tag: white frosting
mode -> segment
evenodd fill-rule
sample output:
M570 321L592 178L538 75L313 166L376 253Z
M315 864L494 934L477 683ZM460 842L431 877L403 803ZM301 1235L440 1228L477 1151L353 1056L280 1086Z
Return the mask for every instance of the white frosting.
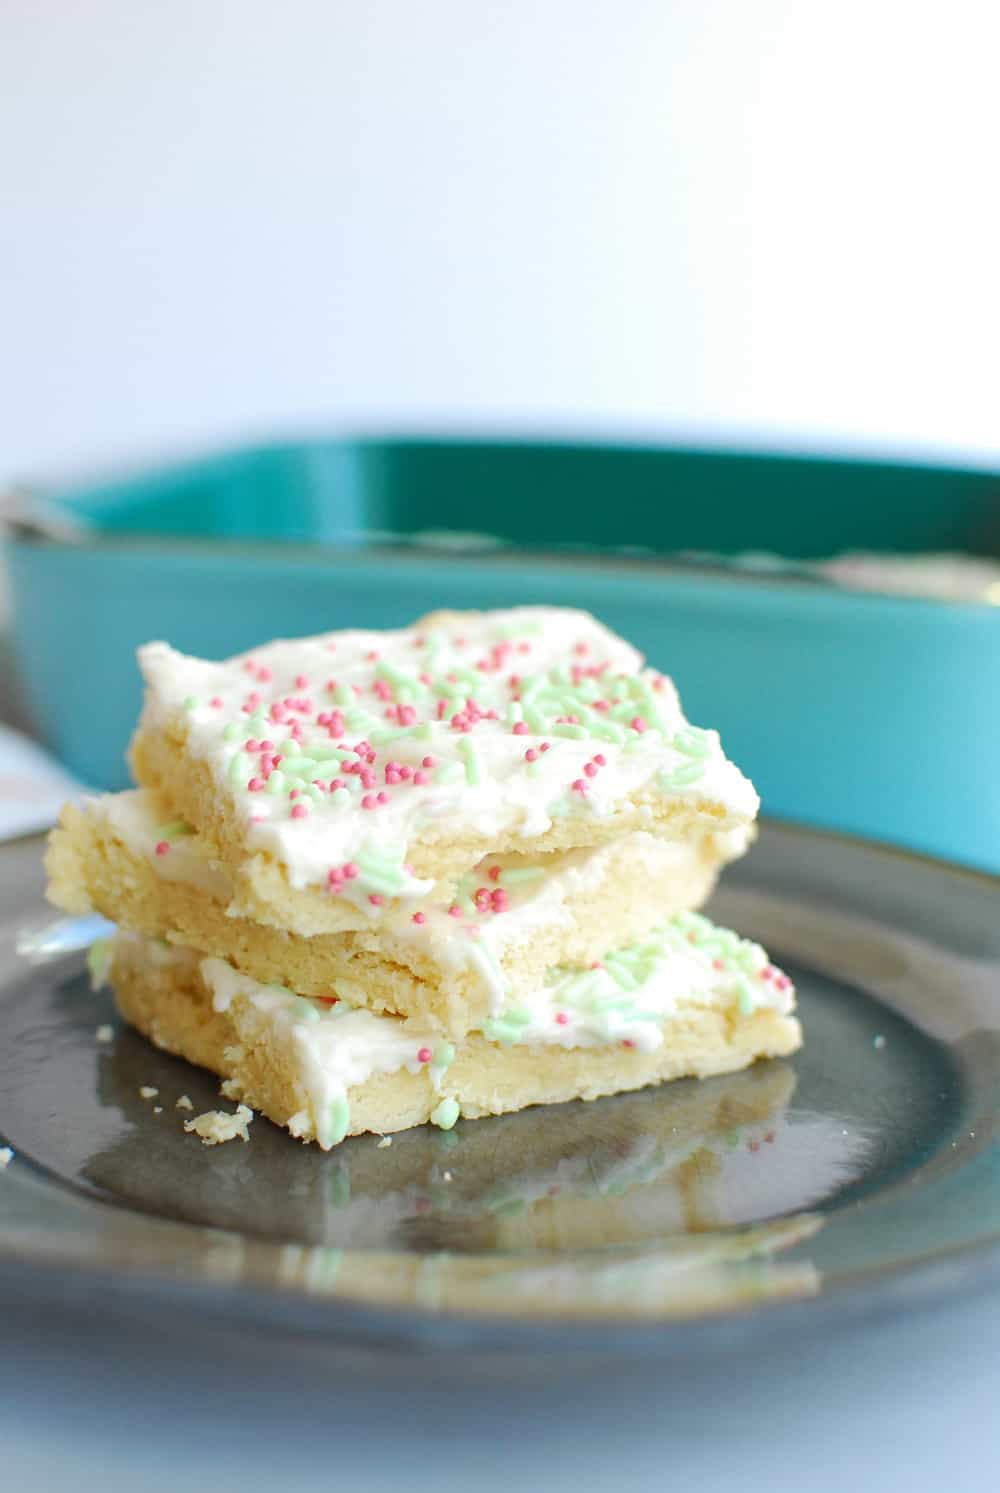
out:
M163 824L156 818L149 796L141 789L87 799L86 806L90 812L105 820L120 840L135 854L148 856L157 875L165 880L187 883L226 903L232 898L232 880L219 862L210 858L201 839L197 835L177 832L183 821Z
M752 786L722 754L717 733L690 729L669 679L643 666L640 654L583 612L527 607L506 612L444 616L425 627L391 632L340 632L303 640L274 642L221 664L193 659L157 642L139 651L148 690L145 723L153 731L185 715L188 751L210 768L220 793L243 826L248 849L268 851L282 863L296 888L324 881L332 868L363 861L393 864L385 879L394 896L423 896L428 887L401 871L409 845L452 837L495 841L508 834L535 839L566 815L611 813L640 791L669 800L691 795L721 805L728 817L723 830L751 823L759 804ZM376 759L363 765L368 782L340 765L359 761L349 749L367 741ZM396 782L391 764L401 765L404 777Z
M553 970L547 983L509 1006L483 1030L488 1042L532 1047L593 1048L620 1045L649 1053L669 1040L670 1020L684 1007L736 1008L743 1015L764 1007L786 1014L794 1007L794 991L788 979L770 965L762 949L695 914L682 914L641 944L607 954L601 966L590 970ZM305 1133L310 1118L324 1150L342 1139L349 1124L348 1091L376 1075L428 1067L439 1089L456 1050L416 1021L305 999L279 987L265 986L237 972L228 962L210 957L199 966L218 1012L240 1004L241 1026L249 1017L251 1041L294 1044L298 1080L310 1105L292 1132Z

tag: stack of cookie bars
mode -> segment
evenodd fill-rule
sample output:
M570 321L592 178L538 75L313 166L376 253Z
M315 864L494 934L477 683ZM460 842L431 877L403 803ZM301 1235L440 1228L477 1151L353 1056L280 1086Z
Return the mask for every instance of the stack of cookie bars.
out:
M688 724L671 681L586 613L529 606L500 613L435 613L403 631L338 633L268 644L221 664L185 656L158 642L139 651L147 698L130 754L138 789L68 806L49 846L50 898L66 911L99 911L117 923L109 975L122 1016L157 1045L221 1075L223 1091L326 1150L357 1132L383 1132L629 1090L685 1075L707 1077L792 1051L801 1043L791 984L760 948L698 915L723 865L748 848L759 801L752 786L723 754L717 734Z

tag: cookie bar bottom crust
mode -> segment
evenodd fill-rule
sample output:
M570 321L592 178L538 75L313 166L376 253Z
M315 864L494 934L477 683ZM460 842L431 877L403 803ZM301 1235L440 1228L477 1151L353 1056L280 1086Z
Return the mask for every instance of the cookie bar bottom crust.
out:
M458 1101L463 1118L505 1113L535 1105L596 1098L686 1076L703 1078L743 1069L758 1058L786 1056L801 1046L801 1030L795 1018L764 1007L743 1018L725 1010L693 1006L682 1008L664 1024L665 1042L649 1053L620 1047L561 1049L499 1045L476 1033L460 1041L447 1072L446 1094ZM121 1016L156 1045L220 1075L227 1098L242 1100L304 1141L317 1140L316 1122L310 1107L300 1051L291 1026L280 1032L247 1002L234 1001L223 1011L215 1009L196 954L121 938L115 941L111 979ZM415 1072L404 1068L375 1075L347 1090L349 1117L343 1134L390 1133L428 1122L443 1102L429 1067ZM328 1150L330 1135L320 1142Z

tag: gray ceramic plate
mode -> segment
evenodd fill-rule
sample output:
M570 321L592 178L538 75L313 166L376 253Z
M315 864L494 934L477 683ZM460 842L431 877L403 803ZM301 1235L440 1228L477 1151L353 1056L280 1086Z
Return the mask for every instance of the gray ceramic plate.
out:
M206 1149L184 1132L175 1100L187 1093L197 1109L216 1107L218 1087L209 1076L155 1050L115 1021L110 997L90 992L79 955L31 968L14 955L16 931L45 921L38 840L0 849L5 918L0 933L0 1130L17 1155L0 1177L0 1283L9 1293L147 1311L216 1313L247 1326L308 1332L332 1343L493 1348L692 1350L747 1339L894 1301L919 1299L993 1272L1000 1257L1000 1150L994 1106L1000 1075L1000 881L886 849L787 826L768 825L748 861L731 871L711 910L719 919L764 942L797 982L807 1044L793 1061L761 1065L742 1075L461 1125L448 1135L427 1129L400 1134L387 1149L362 1136L325 1155L257 1119L250 1143ZM113 1040L98 1041L96 1028L114 1022Z

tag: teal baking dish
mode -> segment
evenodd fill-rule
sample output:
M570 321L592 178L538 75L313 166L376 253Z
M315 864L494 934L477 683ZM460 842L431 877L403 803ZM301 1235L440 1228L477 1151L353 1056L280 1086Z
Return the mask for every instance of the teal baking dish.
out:
M183 650L221 657L272 636L404 623L430 608L504 606L533 601L592 609L677 679L691 719L719 727L731 755L754 777L767 812L886 840L1000 871L1000 791L995 744L1000 737L1000 616L992 606L845 592L794 569L746 570L718 558L754 549L800 560L859 549L911 552L957 550L988 556L1000 552L1000 484L995 473L715 451L464 440L342 439L250 448L99 486L46 494L46 513L76 530L71 540L19 523L4 542L13 598L13 647L26 698L44 740L85 782L114 788L127 782L123 753L141 700L133 653L139 642L162 636ZM682 563L681 552L713 552L713 563Z

